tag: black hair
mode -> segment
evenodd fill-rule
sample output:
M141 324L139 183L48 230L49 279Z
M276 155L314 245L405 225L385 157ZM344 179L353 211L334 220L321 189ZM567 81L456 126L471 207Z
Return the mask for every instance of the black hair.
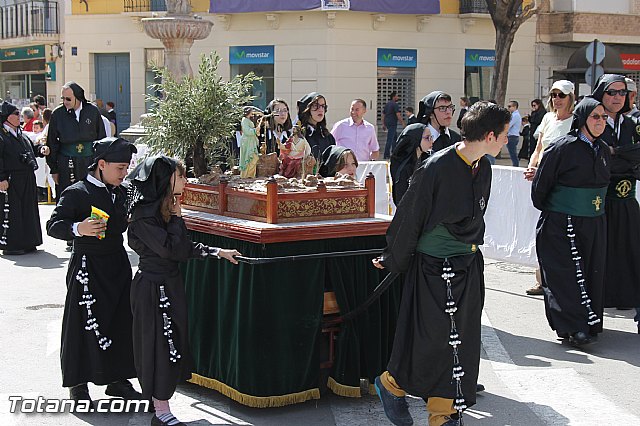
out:
M508 102L516 106L514 107L517 109L519 108L519 104L516 100L512 100Z
M509 125L511 118L511 113L505 108L494 103L480 101L471 106L461 120L461 132L466 141L471 142L482 140L492 131L496 137L505 130L505 125Z
M393 99L397 94L397 93L398 92L394 91L390 93L389 98L389 99Z
M410 106L409 106L405 108L405 111L407 111L413 114L414 112L414 108Z

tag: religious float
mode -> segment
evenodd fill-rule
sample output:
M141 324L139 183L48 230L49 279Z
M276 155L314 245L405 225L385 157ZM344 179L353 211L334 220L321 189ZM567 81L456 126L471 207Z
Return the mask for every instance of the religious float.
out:
M191 260L183 267L188 298L191 347L195 364L192 382L218 391L240 403L253 407L276 407L319 398L322 389L328 388L340 396L361 397L361 378L373 383L376 375L385 370L392 346L400 294L399 280L359 315L347 321L334 320L363 303L386 274L372 266L371 260L385 245L385 233L391 218L375 214L374 177L370 174L362 185L350 177L323 178L309 174L305 179L287 178L278 175L267 178L246 179L213 173L187 185L182 198L183 216L194 240L213 246L237 249L252 262L235 265L225 262Z

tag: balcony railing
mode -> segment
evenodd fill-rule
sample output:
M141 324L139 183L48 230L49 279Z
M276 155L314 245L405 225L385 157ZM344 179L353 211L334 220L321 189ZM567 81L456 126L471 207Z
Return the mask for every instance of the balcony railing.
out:
M473 13L489 13L485 0L460 0L460 14Z
M6 39L42 35L55 34L59 34L59 23L58 2L54 1L40 0L42 1L31 1L0 7L0 39Z
M162 11L167 11L165 0L124 0L124 12L139 12Z

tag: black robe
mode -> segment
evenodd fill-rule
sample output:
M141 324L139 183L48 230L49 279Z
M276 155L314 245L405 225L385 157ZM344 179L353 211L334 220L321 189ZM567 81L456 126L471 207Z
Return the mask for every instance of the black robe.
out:
M545 311L550 327L559 334L581 332L595 335L603 330L603 292L606 243L606 215L591 217L571 215L548 210L547 202L550 194L556 185L579 188L601 188L607 186L610 178L610 155L608 147L601 141L597 140L599 150L597 154L586 142L578 139L576 131L554 141L545 151L532 184L532 200L535 207L541 211L536 233L536 249L541 272L545 303ZM586 292L591 301L591 309L601 321L591 326L588 323L588 310L581 302L581 293L577 280L576 263L571 252L571 244L567 229L569 216L574 229L576 247L581 258L580 265L585 281Z
M319 126L314 127L308 124L305 134L305 138L309 144L313 157L319 162L323 152L331 145L336 145L335 138L326 128L322 128Z
M434 140L432 149L433 153L449 147L462 140L461 135L449 128L449 135L443 132L441 132L439 136Z
M133 332L135 365L144 398L153 397L162 400L167 400L171 398L179 381L183 381L191 378L192 362L189 347L187 305L183 280L178 264L192 258L206 258L211 251L208 247L191 241L187 234L187 229L182 218L173 215L167 224L159 215L134 220L129 226L128 235L129 246L140 256L139 268L133 280L131 291L131 304L133 315ZM173 348L169 344L163 313L169 318ZM168 300L169 306L161 307ZM170 354L172 348L177 352ZM167 300L160 299L164 296Z
M7 194L9 199L8 228L0 228L0 238L5 234L7 245L0 243L0 250L30 250L42 244L42 234L39 215L37 197L37 189L34 171L37 166L35 157L39 155L41 145L34 145L19 132L18 137L14 136L0 124L0 181L9 180L9 187L7 193L0 193L0 227L5 223L5 211Z
M425 398L438 397L452 399L456 397L456 383L452 378L453 358L452 346L449 345L450 317L444 310L447 298L445 281L442 277L444 260L415 251L421 235L442 224L458 241L478 246L482 244L485 229L484 214L490 193L491 165L483 156L476 164L475 172L457 153L456 145L435 154L416 170L387 232L387 247L383 253L381 263L392 272L407 272L392 353L388 366L389 371L401 388L410 394ZM455 275L451 280L453 297L458 307L454 316L461 343L458 349L461 364L465 373L462 379L462 391L468 406L475 404L480 355L481 315L484 299L483 257L478 249L473 253L447 258Z
M604 307L640 307L640 248L637 243L640 239L640 207L634 193L625 193L637 181L636 170L638 163L632 159L627 160L624 153L617 154L618 150L640 142L640 122L636 119L624 116L621 126L619 139L612 128L608 123L601 138L610 146L616 149L612 157L612 168L616 166L617 170L612 170L611 181L605 204L607 219L607 245Z
M74 240L67 276L67 288L62 329L61 362L64 387L90 382L100 385L135 377L132 343L132 318L129 300L131 284L131 267L123 242L123 233L128 226L125 205L126 193L123 187L114 187L115 203L107 188L96 186L85 179L69 187L62 193L47 225L47 231L50 236L64 240ZM72 230L73 224L90 217L92 205L109 214L105 238L101 240L95 237L75 237ZM89 281L88 289L96 301L91 307L92 316L96 321L100 334L111 340L112 344L103 351L93 330L85 330L88 313L86 307L78 303L83 300L84 287L77 279L78 272L82 270L83 259L85 258Z

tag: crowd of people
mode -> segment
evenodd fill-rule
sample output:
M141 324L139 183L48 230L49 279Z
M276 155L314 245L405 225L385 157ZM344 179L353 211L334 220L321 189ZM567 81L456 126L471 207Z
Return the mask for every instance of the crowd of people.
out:
M374 382L387 417L396 425L412 425L405 398L407 393L425 399L431 425L459 425L464 410L475 403L481 344L480 318L484 299L483 257L484 215L490 198L492 165L505 144L514 167L523 156L529 162L522 175L532 183L531 202L541 213L537 228L537 284L526 293L544 296L546 319L559 338L578 348L590 344L603 332L604 307L635 308L640 322L640 266L634 261L640 236L640 208L635 197L636 182L640 177L640 112L635 106L636 83L622 75L604 74L592 92L576 102L574 84L564 79L552 83L545 108L541 99L531 101L531 113L521 118L518 101L509 101L506 108L493 102L460 100L459 133L451 128L456 108L449 94L436 90L421 98L416 114L408 107L406 128L394 92L383 110L383 123L389 137L382 156L390 161L393 199L398 208L387 233L387 249L372 262L374 267L403 274L405 282L394 343L387 369ZM163 155L144 159L126 178L135 146L122 138L111 137L99 106L88 103L80 86L71 81L62 87L62 104L50 112L38 97L31 106L20 111L7 101L0 106L0 158L0 247L5 255L25 254L42 244L38 206L38 161L46 161L60 196L45 229L50 236L67 241L71 248L62 334L61 362L63 381L73 399L91 404L87 382L107 386L106 395L154 401L153 425L181 424L171 413L168 402L180 381L190 376L187 307L178 263L191 259L223 258L235 264L238 251L195 244L188 239L180 202L187 175L181 162ZM379 159L380 150L374 125L364 119L368 104L360 98L350 102L349 117L327 126L327 98L313 91L297 101L295 118L284 99L274 99L263 112L246 106L241 124L240 171L242 178L255 176L259 153L281 156L280 173L289 176L311 171L325 177L354 174L359 162ZM122 233L127 232L129 245L140 257L139 269L133 278ZM137 376L143 392L137 392L129 380ZM396 138L397 123L405 127Z

